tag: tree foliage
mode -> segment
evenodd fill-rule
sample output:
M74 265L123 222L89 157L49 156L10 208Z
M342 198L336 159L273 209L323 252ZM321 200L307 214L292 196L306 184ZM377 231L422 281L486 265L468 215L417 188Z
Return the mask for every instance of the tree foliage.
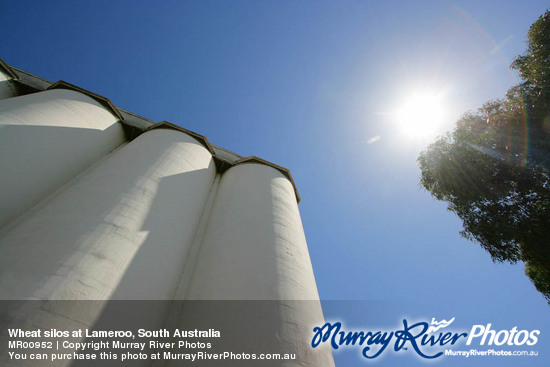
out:
M478 243L489 252L495 262L512 262L523 261L526 266L526 274L550 302L550 105L550 13L546 12L532 26L529 32L529 46L527 52L515 60L512 67L517 69L524 82L518 86L511 88L503 99L487 102L476 112L466 113L457 123L455 130L431 144L419 157L418 161L422 172L421 183L436 199L446 201L449 209L458 215L464 223L461 235Z
M528 48L524 55L518 56L510 66L517 70L523 80L518 89L523 97L525 112L529 119L530 157L531 162L540 164L550 169L550 90L550 11L546 11L530 28L528 35Z
M525 54L517 57L511 65L512 69L517 69L524 82L521 85L527 93L530 102L529 107L537 109L547 109L549 103L550 93L550 12L547 11L531 26L528 35L528 48Z

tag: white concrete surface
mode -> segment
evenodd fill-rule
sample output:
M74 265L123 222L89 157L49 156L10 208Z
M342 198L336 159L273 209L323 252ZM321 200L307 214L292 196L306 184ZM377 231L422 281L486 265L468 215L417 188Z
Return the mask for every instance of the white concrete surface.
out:
M241 163L218 175L211 153L192 137L182 132L163 128L148 131L126 146L122 129L115 116L94 99L75 91L55 89L48 91L0 100L0 233L0 300L89 300L94 302L28 303L36 309L17 309L9 316L14 320L28 318L35 328L75 329L84 326L93 327L99 321L118 324L116 312L107 313L108 300L176 300L147 304L149 318L139 325L151 330L166 326L187 329L223 328L224 338L211 351L233 351L263 353L297 353L297 360L263 364L278 366L334 366L330 348L311 348L312 327L324 324L323 317L293 184L280 171L266 164Z
M222 175L206 231L193 272L185 303L180 316L179 328L193 328L202 325L213 325L223 331L225 338L213 348L220 351L228 350L259 354L274 351L282 353L296 353L297 360L262 362L267 366L334 366L330 348L312 349L310 344L313 327L325 324L293 186L281 172L267 165L252 163L244 163L231 168Z
M190 286L186 299L215 300L311 300L319 299L293 187L287 178L279 171L269 166L260 164L241 164L229 169L223 174Z
M71 90L56 89L53 90L0 100L0 173L0 228L32 207L46 196L123 143L125 138L122 128L113 115L95 100L85 95Z
M178 284L186 257L191 245L216 172L211 153L194 139L183 133L171 130L159 129L145 133L72 183L47 205L31 214L0 240L0 299L38 299L93 300L120 299L171 300Z

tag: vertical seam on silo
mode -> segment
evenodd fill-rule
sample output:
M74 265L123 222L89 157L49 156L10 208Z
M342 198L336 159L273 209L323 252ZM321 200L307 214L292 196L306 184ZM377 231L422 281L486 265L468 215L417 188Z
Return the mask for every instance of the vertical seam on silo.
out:
M207 227L221 177L221 174L217 173L213 183L205 206L200 219L195 236L181 275L180 280L176 289L170 309L164 326L168 328L176 326L179 318L181 307L185 298L193 276L194 269L198 259L201 245L206 232ZM158 361L152 365L155 366L163 366L162 361Z
M35 213L39 211L65 192L65 191L106 161L112 158L114 154L130 143L128 141L124 141L112 150L90 164L81 171L58 186L39 200L29 208L21 213L15 216L1 226L0 224L0 240L11 231L33 215Z

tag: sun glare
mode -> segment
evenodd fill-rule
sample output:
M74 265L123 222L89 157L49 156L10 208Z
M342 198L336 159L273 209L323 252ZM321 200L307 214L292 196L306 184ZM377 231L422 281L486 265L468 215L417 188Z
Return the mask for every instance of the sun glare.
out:
M394 116L400 132L409 137L422 138L433 138L439 133L445 119L446 111L441 94L426 92L428 93L414 93L409 95L399 107Z

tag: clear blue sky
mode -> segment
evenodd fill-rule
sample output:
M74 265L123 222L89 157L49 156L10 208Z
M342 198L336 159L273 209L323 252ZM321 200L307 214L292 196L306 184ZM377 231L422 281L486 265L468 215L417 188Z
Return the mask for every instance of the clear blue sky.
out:
M443 111L438 133L448 130L463 112L478 108L487 100L501 97L518 80L508 67L513 58L525 50L528 27L549 7L547 1L247 1L95 1L5 1L0 3L1 58L11 64L52 81L61 79L110 98L115 105L156 121L166 120L206 136L213 143L243 155L255 155L291 169L302 198L300 208L319 290L327 317L358 328L397 327L403 318L427 320L456 318L455 325L467 329L474 323L492 323L495 329L541 329L536 349L543 355L533 359L492 358L462 359L448 357L434 363L443 366L471 365L550 366L550 308L523 273L523 266L496 265L478 245L460 238L461 221L417 185L420 173L415 159L431 139L406 132L395 116L411 96L422 90L437 91ZM425 365L410 353L367 363L379 365ZM338 367L364 364L357 349L334 354Z

